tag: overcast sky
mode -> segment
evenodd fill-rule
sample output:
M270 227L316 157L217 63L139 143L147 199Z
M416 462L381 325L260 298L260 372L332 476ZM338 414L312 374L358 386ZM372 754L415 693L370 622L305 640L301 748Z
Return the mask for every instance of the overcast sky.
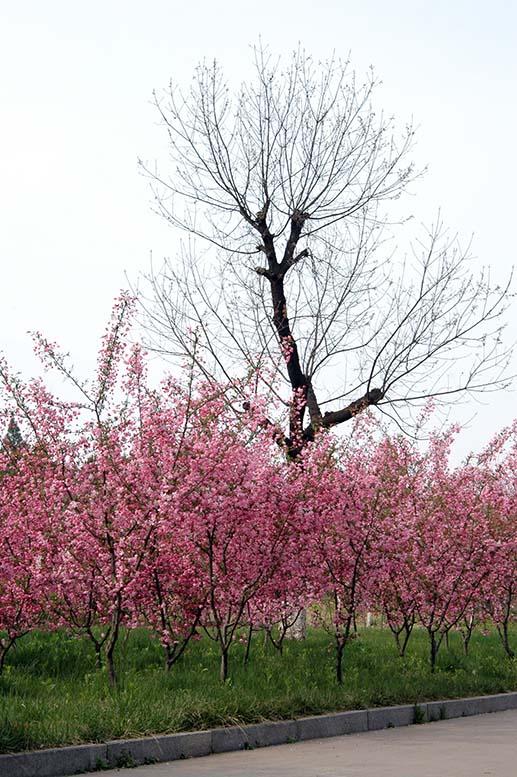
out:
M229 77L239 81L251 64L250 46L261 37L274 53L288 52L300 43L315 56L349 55L359 73L372 64L383 81L381 107L403 120L412 118L419 128L414 158L419 166L428 165L429 173L414 189L407 209L429 224L440 206L445 221L467 239L474 233L473 251L479 263L491 265L495 279L503 282L515 261L517 93L517 2L449 0L338 1L264 0L254 3L158 0L91 0L81 3L70 0L0 0L0 260L1 264L0 347L16 367L27 373L34 369L27 330L38 329L73 353L80 370L89 371L113 298L125 284L125 271L134 279L148 267L150 251L156 257L174 254L175 236L150 210L148 186L137 170L137 156L150 160L163 157L164 139L150 101L152 89L165 87L170 79L188 84L194 65L203 58L220 60ZM479 413L465 434L462 447L477 446L516 415L516 394L488 397L486 406L469 405L460 412L463 419ZM517 309L513 307L507 341L517 338Z

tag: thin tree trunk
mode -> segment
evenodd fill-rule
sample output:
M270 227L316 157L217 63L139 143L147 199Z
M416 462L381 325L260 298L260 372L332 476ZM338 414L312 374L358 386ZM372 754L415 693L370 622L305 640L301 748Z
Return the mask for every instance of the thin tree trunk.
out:
M276 640L274 636L273 635L272 630L268 630L267 634L269 641L273 646L281 655L283 651L283 645L281 640Z
M96 665L96 669L98 670L102 670L103 666L102 653L102 649L100 644L95 639L94 644L95 655Z
M273 635L273 629L272 627L267 630L267 636L270 642L279 653L281 655L283 655L283 644L289 628L286 624L284 620L282 619L279 626L279 635L277 639Z
M121 597L119 592L117 599L117 605L112 616L112 620L109 639L107 643L106 654L109 682L112 687L116 687L117 679L114 658L114 652L118 639L120 627L121 611Z
M515 652L510 645L509 632L508 628L512 610L513 585L510 586L506 593L507 593L505 604L505 616L501 623L497 624L497 630L501 639L504 649L508 657L511 659L515 658Z
M439 646L439 643L436 638L436 631L428 629L428 631L430 642L430 660L431 672L434 673L436 667L436 663Z
M169 673L175 661L176 649L169 644L164 645L165 659L165 668Z
M507 655L511 659L515 658L515 652L510 644L509 629L508 619L505 619L502 623L497 625L497 630L501 640L502 644Z
M345 642L340 638L336 636L336 678L339 685L343 685L343 659L345 646Z
M221 646L221 650L220 673L220 679L222 683L226 682L228 675L228 647Z
M388 626L394 637L397 647L399 657L403 658L412 633L415 621L414 616L410 616L404 615L402 625L395 624L386 612L386 619ZM400 637L404 632L404 638Z
M197 629L203 608L199 608L196 618L188 634L181 642L176 643L172 648L170 644L165 645L165 650L166 658L165 662L166 670L170 671L173 665L181 658L192 638L197 633ZM170 631L167 623L167 629Z
M414 624L414 621L410 621L405 619L404 626L403 625L404 638L399 648L399 656L403 658L405 654L412 632Z
M95 656L96 669L100 671L103 667L102 649L103 645L106 640L106 635L102 640L98 640L93 633L89 627L86 632L88 637L92 643L94 648Z
M251 648L252 640L253 628L252 624L249 624L246 644L246 648L244 658L244 665L247 666L249 662Z
M110 640L106 653L106 657L109 681L111 686L114 687L116 686L117 680L114 658L115 640Z
M390 627L395 639L397 647L399 657L402 658L404 657L412 632L413 626L406 622L400 629L395 629ZM402 634L404 635L402 638Z
M474 630L475 625L474 616L469 617L464 619L464 624L460 631L462 638L464 655L468 657L469 651L469 647L472 635Z

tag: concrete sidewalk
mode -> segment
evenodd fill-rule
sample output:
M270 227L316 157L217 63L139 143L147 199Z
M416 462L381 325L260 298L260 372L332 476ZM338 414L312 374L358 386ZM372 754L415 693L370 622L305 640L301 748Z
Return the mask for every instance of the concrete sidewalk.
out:
M490 777L517 777L517 710L502 712L436 722L429 724L367 732L248 751L233 752L192 759L129 769L117 770L112 773L130 777Z

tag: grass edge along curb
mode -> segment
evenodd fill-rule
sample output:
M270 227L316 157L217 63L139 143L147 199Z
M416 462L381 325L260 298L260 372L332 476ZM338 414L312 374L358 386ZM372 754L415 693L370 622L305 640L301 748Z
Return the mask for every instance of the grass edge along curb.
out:
M217 753L247 749L388 728L494 712L517 709L517 691L491 695L339 712L290 720L261 723L125 740L115 740L107 742L0 755L0 777L59 777L120 767L128 767L201 756Z

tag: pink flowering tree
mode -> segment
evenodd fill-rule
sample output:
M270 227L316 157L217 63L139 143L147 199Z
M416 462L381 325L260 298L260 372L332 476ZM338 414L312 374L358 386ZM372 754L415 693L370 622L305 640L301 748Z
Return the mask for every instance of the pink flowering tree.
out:
M509 658L515 658L515 647L511 645L510 632L510 624L517 614L517 442L517 422L497 434L480 457L479 466L485 482L484 495L487 517L487 530L494 547L493 560L482 586L482 603L483 611L495 624L504 649Z
M176 507L183 530L190 539L194 571L206 594L206 607L201 621L207 635L218 643L220 654L220 679L227 680L229 652L237 637L237 630L246 622L254 599L260 595L282 567L291 528L296 522L298 506L296 468L285 468L282 461L275 460L274 442L268 429L249 426L249 408L242 421L229 411L225 397L208 402L197 414L199 433L189 446L189 468L176 494Z
M450 629L458 624L478 594L482 582L488 575L493 559L493 546L487 533L486 514L483 498L483 485L476 467L468 465L452 470L449 465L450 446L453 438L451 433L432 438L427 454L420 459L421 470L417 489L413 495L415 544L413 552L415 604L419 619L429 636L431 670L434 671L439 648Z
M146 414L152 413L152 398L145 392L143 369L138 349L130 351L126 344L132 301L124 294L116 303L100 349L97 373L91 385L78 380L55 345L36 334L37 351L47 366L57 368L80 392L76 403L64 403L43 388L41 383L34 382L25 387L3 370L4 389L32 437L27 458L29 472L44 471L44 481L32 484L30 514L42 516L48 541L51 577L45 592L59 623L84 631L92 638L99 662L103 648L111 683L115 683L114 653L122 623L130 621L133 613L133 587L157 527L157 503L152 497L154 484L146 477L146 462L149 456L142 433ZM94 626L102 626L103 632L99 638Z
M51 396L40 381L34 380L27 384L10 371L5 361L0 359L0 396L2 400L2 418L10 418L9 429L26 425L27 439L23 439L19 431L20 444L13 444L13 437L8 435L0 449L0 554L2 560L0 570L0 629L5 635L1 641L0 663L2 667L7 653L19 637L37 627L51 627L55 625L49 614L47 597L51 586L53 548L49 523L60 516L67 502L67 496L60 479L61 463L53 454L63 445L64 431L74 420L74 409L67 405L56 407Z
M372 584L376 573L377 547L382 531L383 491L382 476L377 464L373 439L369 430L358 428L357 437L344 451L342 447L333 451L329 439L314 456L307 457L305 471L315 485L310 506L310 511L306 518L307 527L303 546L300 550L306 572L313 581L315 601L312 613L314 621L328 631L334 637L336 678L339 684L343 683L343 662L346 646L355 635L356 620L359 612L367 607L370 601Z
M0 640L0 673L3 669L7 654L18 639L31 630L46 624L46 616L44 604L44 592L48 581L46 559L46 541L41 511L35 503L33 497L35 480L44 473L36 473L28 463L26 453L21 453L15 461L3 451L0 455L0 568L0 632L4 632Z
M415 624L416 616L415 593L415 572L413 550L415 539L412 506L412 497L417 487L419 454L414 445L406 438L400 436L392 438L385 436L376 448L377 467L383 489L381 508L382 531L376 546L375 574L371 577L371 606L383 614L390 630L394 637L399 655L404 656Z

